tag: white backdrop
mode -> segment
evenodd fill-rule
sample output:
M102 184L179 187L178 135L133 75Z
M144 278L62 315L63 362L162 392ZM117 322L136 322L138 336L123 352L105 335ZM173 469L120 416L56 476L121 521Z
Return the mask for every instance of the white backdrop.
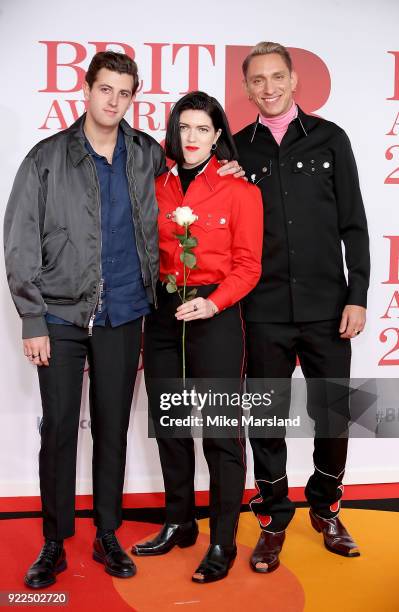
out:
M300 78L307 86L298 92L299 102L317 96L324 101L311 110L343 126L351 138L357 160L371 234L372 272L367 330L353 344L353 377L397 377L399 373L399 200L399 46L398 41L399 5L396 0L312 1L308 0L267 3L262 0L240 2L203 0L195 6L191 3L155 0L150 3L119 0L109 3L96 1L0 0L1 95L0 99L1 145L0 209L2 217L16 170L30 146L73 121L73 112L83 112L81 90L73 91L96 48L108 42L111 49L122 50L121 43L133 47L143 83L133 111L127 114L129 122L163 140L167 107L190 87L199 87L224 102L234 127L238 127L237 98L241 95L237 72L233 72L227 59L245 47L267 39L310 52L307 69L301 67ZM38 493L37 455L39 444L40 401L36 373L21 354L20 323L10 300L2 262L0 278L0 321L2 342L0 440L0 495L33 495ZM162 491L162 482L155 441L147 439L146 402L142 374L139 370L131 423L125 491ZM399 453L396 439L351 440L346 479L346 483L399 482ZM78 467L78 493L90 492L90 455L91 451L86 381L82 407ZM312 468L310 440L289 440L289 463L290 485L303 485ZM209 478L200 449L198 453L197 489L205 489ZM326 65L331 81L319 79L312 63L317 58ZM253 486L250 456L247 486ZM255 111L245 120L248 124L256 115ZM75 63L77 68L59 65Z

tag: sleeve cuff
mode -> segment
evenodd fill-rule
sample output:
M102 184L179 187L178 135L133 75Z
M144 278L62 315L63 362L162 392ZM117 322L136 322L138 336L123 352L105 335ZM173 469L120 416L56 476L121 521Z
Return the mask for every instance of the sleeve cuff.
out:
M363 290L360 288L350 288L347 297L346 304L350 305L354 305L361 306L367 309L367 289Z
M224 295L224 292L219 290L219 288L213 292L213 293L208 296L208 299L212 301L217 307L218 308L218 312L220 312L232 304L226 299L228 297Z
M47 324L44 315L39 317L26 317L22 319L22 339L27 339L36 337L47 336L49 335Z

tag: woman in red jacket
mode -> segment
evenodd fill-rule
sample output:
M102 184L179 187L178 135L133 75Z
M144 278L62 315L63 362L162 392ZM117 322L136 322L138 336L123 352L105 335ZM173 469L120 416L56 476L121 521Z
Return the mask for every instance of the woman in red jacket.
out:
M185 344L187 372L197 391L211 387L220 391L221 378L230 390L239 391L243 375L244 347L243 326L239 301L255 286L260 276L263 229L262 199L258 189L244 180L230 176L221 177L216 173L221 159L231 160L238 157L224 111L215 99L202 92L192 92L183 97L173 108L168 124L166 138L166 155L177 163L167 174L159 177L156 182L156 192L159 208L160 276L157 309L146 319L144 355L146 384L150 410L157 423L156 430L166 494L166 523L155 539L132 547L136 555L155 555L167 553L175 544L181 547L193 545L197 539L198 529L195 519L194 482L195 457L192 437L167 438L168 432L161 436L159 422L154 416L160 412L160 398L181 390L182 358L182 321L186 322ZM192 579L197 582L211 582L225 577L236 556L235 537L245 481L245 448L238 425L230 437L203 437L203 448L210 474L210 547ZM196 267L189 270L187 281L188 291L197 290L194 298L183 304L177 292L169 293L165 285L172 274L178 286L183 284L184 272L181 259L182 247L175 235L184 233L174 213L178 207L188 207L192 210L190 232L198 243L191 249L196 258ZM240 422L239 406L232 406L228 412ZM206 406L202 411L202 418L208 413Z

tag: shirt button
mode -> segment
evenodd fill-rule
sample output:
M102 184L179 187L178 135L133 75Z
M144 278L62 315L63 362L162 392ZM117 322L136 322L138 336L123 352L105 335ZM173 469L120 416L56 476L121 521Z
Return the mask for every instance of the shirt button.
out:
M226 223L226 219L224 218L220 218L219 223L223 225L224 224Z
M310 160L310 163L313 164L315 163L315 160L311 159L313 160Z
M297 281L296 278L292 278L292 282L294 285Z
M290 254L293 255L295 254L295 250L290 250Z
M303 163L299 161L296 165L297 165L297 168L301 168L303 167Z
M262 172L265 173L269 170L268 169L266 166L262 168Z
M175 271L175 276L179 276L179 272L177 271Z
M284 191L284 195L287 196L288 194L288 192L286 191Z
M292 225L291 224L294 222L292 220L288 220L288 224Z
M324 162L323 165L323 167L327 169L328 168L330 167L330 163L328 162Z
M280 166L283 167L285 166L285 163L283 162L281 162Z

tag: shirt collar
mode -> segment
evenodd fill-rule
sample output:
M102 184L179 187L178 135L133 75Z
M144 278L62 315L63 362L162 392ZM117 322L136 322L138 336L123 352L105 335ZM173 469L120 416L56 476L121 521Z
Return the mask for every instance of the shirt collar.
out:
M85 137L83 127L87 113L83 113L66 131L68 135L68 149L74 168L88 155L88 150L85 146ZM147 137L146 135L142 135L140 131L130 127L130 126L123 118L119 125L125 137L125 142L135 141L133 142L142 147L142 139Z
M303 122L304 114L301 110L299 106L297 106L297 114L291 123L297 123L303 135L307 137L308 133ZM250 143L252 144L260 125L266 128L261 121L260 115L258 114L257 118L253 125L253 129L251 134Z
M115 146L113 154L113 161L119 155L125 151L126 151L126 147L125 143L124 134L121 128L119 126L118 131L117 140ZM93 148L86 136L83 129L83 124L81 129L84 139L86 148L89 153L90 154L98 159L103 159L104 157L96 152Z

